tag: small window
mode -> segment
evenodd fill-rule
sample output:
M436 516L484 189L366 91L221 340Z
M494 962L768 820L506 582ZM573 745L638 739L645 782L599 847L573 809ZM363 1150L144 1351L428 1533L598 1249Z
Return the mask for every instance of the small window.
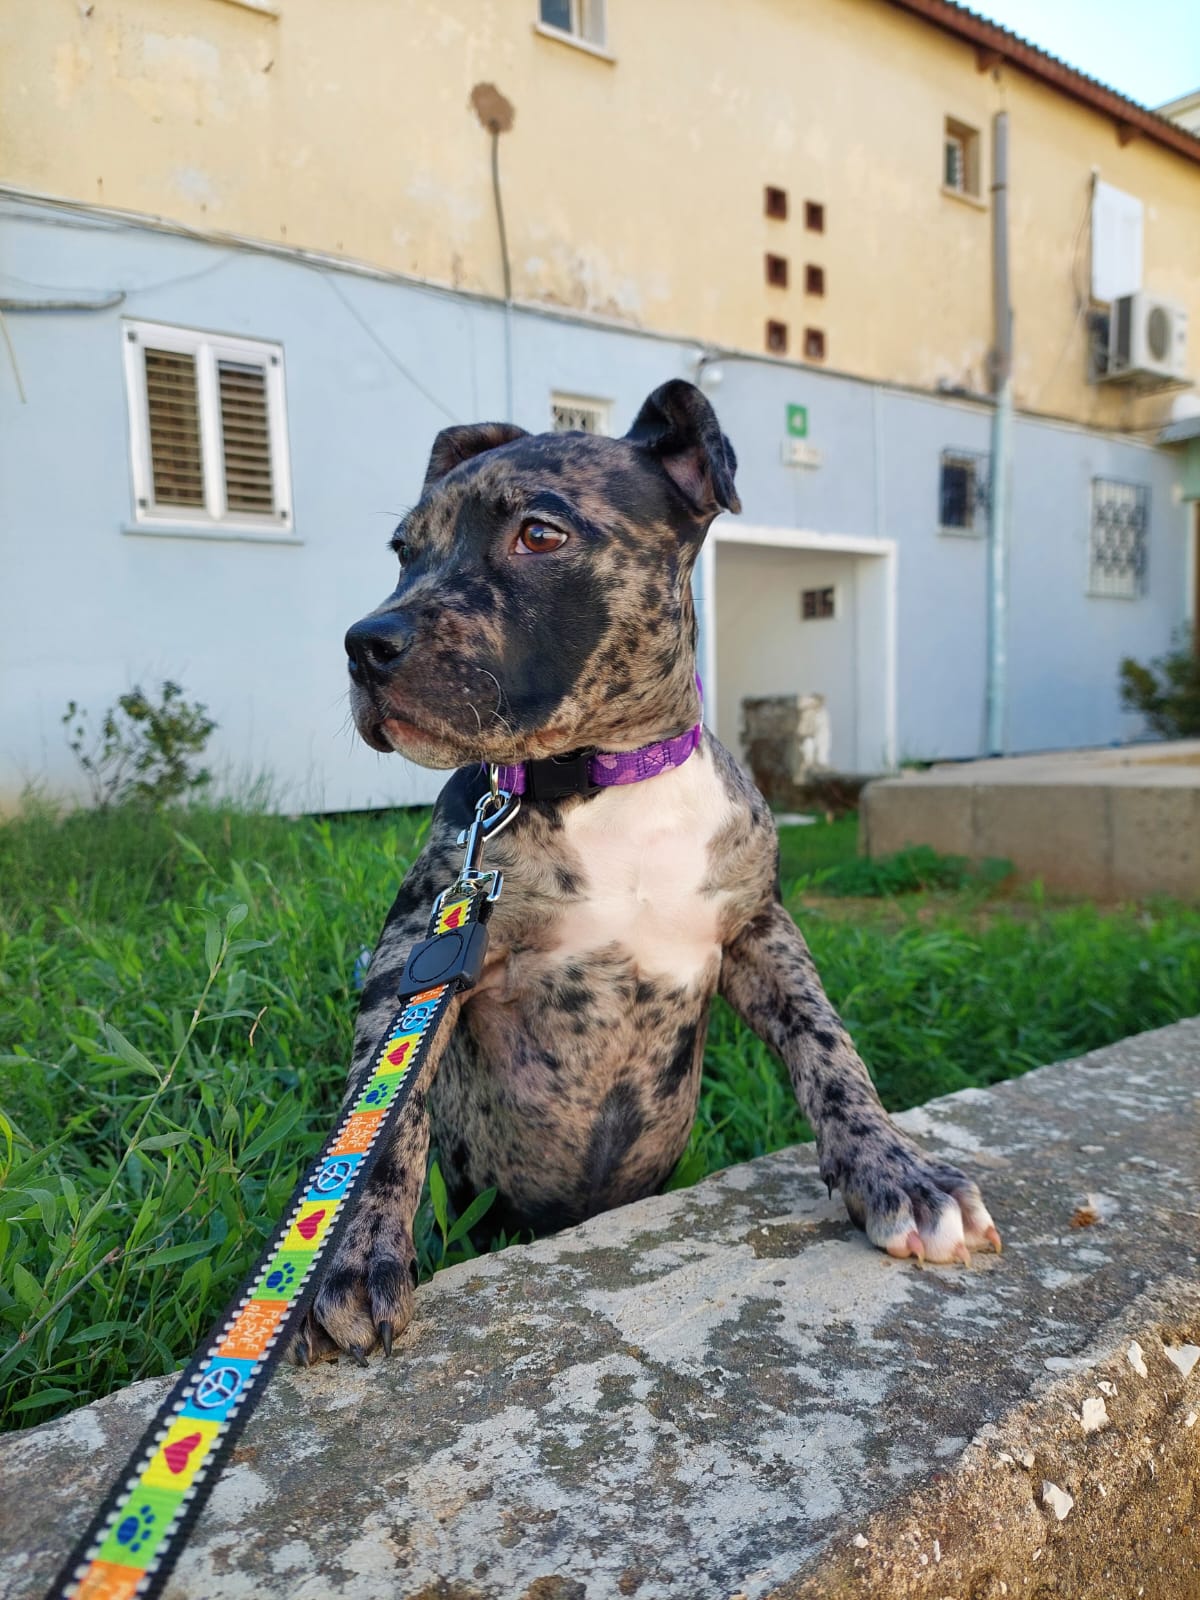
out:
M771 254L767 254L765 258L766 280L770 286L787 289L789 280L789 263L787 258Z
M980 163L980 141L978 131L947 117L945 124L943 167L943 186L952 192L979 197L981 192Z
M833 619L836 615L835 598L835 587L804 589L801 593L801 620Z
M942 452L940 462L938 526L943 533L977 535L985 532L988 502L987 468L989 456L973 452L947 450Z
M825 209L824 204L810 201L805 201L805 226L806 230L822 234L825 230Z
M584 41L601 49L605 49L607 40L606 31L605 0L539 0L539 19L543 26Z
M788 324L770 319L766 324L766 348L768 352L775 354L786 354L788 347Z
M826 354L826 337L823 330L815 328L806 328L804 336L804 351L805 359L811 361L824 361Z
M176 523L199 529L232 527L291 533L292 521L281 346L147 323L125 323L124 328L126 382L130 418L136 522Z
M825 276L824 267L810 264L805 266L805 293L814 296L823 296L825 292Z
M1144 591L1147 565L1148 486L1096 478L1092 480L1089 591L1092 596L1137 599Z
M777 220L786 220L788 215L788 198L787 191L781 188L768 186L765 190L765 216Z
M610 431L610 402L597 399L556 393L551 397L552 431L557 433L580 432L598 435L607 435Z

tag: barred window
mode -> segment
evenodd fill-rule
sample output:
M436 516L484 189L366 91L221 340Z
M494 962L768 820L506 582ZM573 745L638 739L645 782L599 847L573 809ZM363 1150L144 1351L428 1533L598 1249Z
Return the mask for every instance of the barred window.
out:
M956 450L943 450L940 460L938 526L943 533L973 535L981 535L986 529L989 496L988 473L989 458L986 454Z
M551 410L552 432L582 432L601 435L609 434L609 402L597 399L556 393L551 396Z
M1094 477L1092 481L1089 592L1092 596L1134 599L1144 592L1147 564L1147 543L1149 490L1147 486Z

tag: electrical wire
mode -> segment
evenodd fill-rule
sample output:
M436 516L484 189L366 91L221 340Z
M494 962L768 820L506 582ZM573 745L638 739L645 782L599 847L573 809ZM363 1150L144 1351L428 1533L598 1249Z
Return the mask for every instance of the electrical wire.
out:
M314 269L393 367L444 416L452 423L459 422L459 417L425 386L385 342L349 299L332 275L321 269Z

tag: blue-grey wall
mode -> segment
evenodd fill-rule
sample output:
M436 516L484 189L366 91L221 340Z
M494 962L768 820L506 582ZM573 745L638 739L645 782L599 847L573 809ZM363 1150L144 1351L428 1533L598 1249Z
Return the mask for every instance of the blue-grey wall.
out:
M109 311L7 311L6 319L26 399L0 344L0 564L2 571L0 798L8 802L27 780L69 791L77 779L58 721L68 698L100 711L133 683L175 677L217 717L216 760L235 777L270 772L284 809L377 805L429 798L440 779L369 751L346 729L342 631L390 590L394 567L383 545L398 514L418 491L433 434L446 423L504 415L503 311L490 303L60 209L0 201L0 296L8 301L124 293ZM741 459L739 480L747 523L895 539L899 546L899 755L973 755L981 742L985 631L984 543L936 534L938 452L947 445L987 450L987 408L909 395L774 362L726 359L711 394ZM1160 651L1184 614L1185 512L1172 501L1174 463L1165 452L1023 419L1015 431L1010 740L1016 749L1106 741L1133 731L1116 707L1117 659ZM134 534L120 318L135 317L283 343L297 540L287 544ZM624 431L646 393L669 376L696 376L697 347L561 317L518 311L514 317L514 419L535 430L547 426L552 388L611 400L615 429ZM1151 485L1149 593L1135 603L1086 598L1089 478L1098 473ZM780 462L787 403L805 403L824 464L810 471Z

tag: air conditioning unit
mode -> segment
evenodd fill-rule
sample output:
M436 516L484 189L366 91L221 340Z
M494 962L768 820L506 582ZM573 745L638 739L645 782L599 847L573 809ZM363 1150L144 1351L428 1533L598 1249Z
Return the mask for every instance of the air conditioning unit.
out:
M1187 312L1183 308L1139 291L1116 299L1111 304L1106 367L1102 377L1110 381L1131 381L1141 378L1187 381Z

